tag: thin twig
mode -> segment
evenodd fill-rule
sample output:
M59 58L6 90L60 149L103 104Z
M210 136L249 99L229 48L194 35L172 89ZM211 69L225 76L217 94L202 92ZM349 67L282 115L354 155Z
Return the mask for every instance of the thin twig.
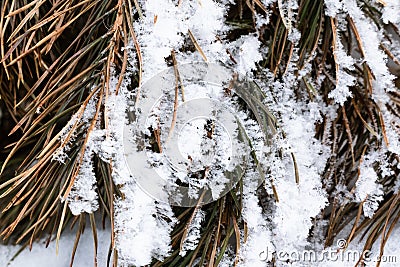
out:
M174 102L173 113L173 117L171 123L170 129L168 135L166 143L167 142L168 142L172 135L176 123L177 117L178 102L179 86L179 79L178 75L175 75L175 91ZM171 52L171 55L174 61L176 61L176 57L175 52L173 49Z

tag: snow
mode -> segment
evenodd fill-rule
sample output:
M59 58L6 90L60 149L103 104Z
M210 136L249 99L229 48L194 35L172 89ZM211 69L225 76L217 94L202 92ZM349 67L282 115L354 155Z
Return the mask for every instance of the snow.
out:
M276 102L271 99L275 106L269 106L277 117L280 128L278 132L283 131L278 135L276 135L272 142L276 147L271 148L276 155L267 159L267 165L272 166L271 173L267 176L274 179L280 202L275 203L275 211L272 217L273 223L273 243L277 251L281 250L290 251L294 249L302 250L309 244L307 240L312 223L312 218L318 215L321 210L327 203L326 194L322 188L320 177L329 154L329 149L314 138L315 134L314 121L310 120L310 113L315 114L315 106L306 104L300 100L296 101L292 90L298 85L298 77L293 75L293 69L296 68L296 63L298 50L294 48L293 59L282 82L276 81L272 83L262 83L265 94L270 97L270 90L273 91ZM295 168L297 168L300 182L296 184L296 173ZM283 157L279 157L277 151L282 151ZM316 120L321 117L313 115ZM292 153L297 162L293 161ZM324 111L323 105L319 110ZM282 139L282 132L286 135Z
M205 216L205 213L200 209L196 210L195 209L195 214L193 219L188 227L187 232L186 238L183 241L181 249L179 253L180 256L185 256L187 252L187 251L196 249L197 246L200 238L200 234L201 224L204 220Z
M72 115L71 119L68 122L58 134L59 139L61 144L56 150L54 154L52 155L52 159L64 164L67 159L69 159L67 154L70 150L70 146L75 140L77 132L77 126L79 123L83 123L83 129L88 129L92 118L94 117L96 110L96 96L91 96L86 103L85 101L76 113Z
M244 178L244 191L245 197L243 200L243 216L248 228L248 236L246 241L241 248L240 253L240 257L239 266L257 266L264 267L266 260L270 261L272 258L272 253L276 250L272 242L272 232L268 227L266 219L262 212L261 208L258 204L258 200L255 188L257 188L258 182L258 173L249 171ZM264 257L259 257L266 251L270 252ZM243 242L243 236L241 241Z
M5 246L0 244L0 260L1 266L14 267L28 266L33 267L66 267L70 266L71 255L76 235L74 231L67 231L62 234L59 245L59 252L57 256L56 251L56 242L51 242L47 248L45 245L45 240L41 240L33 244L32 250L24 249L12 262L11 260L21 247L10 245ZM94 258L94 243L91 230L87 229L81 236L77 251L75 256L74 263L74 267L82 267L93 266ZM98 251L97 260L98 266L107 266L107 257L110 244L110 238L111 232L109 228L97 230L98 238Z
M55 242L51 242L47 249L43 240L33 244L32 252L27 249L23 250L12 262L9 262L15 254L20 248L20 246L4 245L0 245L0 260L2 266L17 267L23 266L40 267L68 267L70 262L73 245L76 234L72 231L63 234L60 240L60 250L57 256ZM362 255L365 240L361 240L358 236L348 245L346 250L338 253L337 243L344 239L351 230L353 223L352 221L334 241L332 246L325 248L325 251L333 253L328 257L322 258L320 251L308 250L320 256L319 260L311 262L307 261L301 261L291 264L295 266L347 267L353 267L358 259L353 260L333 260L341 253L352 255ZM262 267L266 266L268 258L275 250L273 246L267 248L269 235L264 235L262 231L248 238L247 244L244 250L248 251L247 265L240 261L238 266L258 266ZM92 266L94 254L93 239L90 229L87 229L81 237L77 252L74 261L74 266L81 267ZM398 241L400 237L400 227L396 226L393 230L386 244L382 259L387 259L381 262L381 267L394 267L398 266L400 259L398 252ZM98 266L107 266L107 258L111 233L109 227L104 230L98 228ZM376 260L379 255L381 236L371 248L370 261L366 261L368 267L376 266ZM233 266L233 262L228 257L221 261L220 266ZM293 250L295 251L280 251L280 253L291 253L291 258L297 255L301 255L304 251ZM287 266L286 262L277 261L278 266Z
M131 174L125 162L124 149L124 130L126 122L126 114L127 104L129 100L129 93L126 87L127 83L123 83L117 96L114 91L105 104L108 111L109 129L106 140L103 144L103 159L109 160L113 163L112 176L116 184L121 186L121 191L124 195L124 199L115 199L115 226L116 243L115 248L117 249L121 266L139 265L140 266L149 264L153 258L161 259L169 254L170 246L170 233L173 226L176 222L172 213L170 206L162 203L156 204L154 199L140 188ZM113 75L111 88L115 88L117 80Z
M76 177L72 188L70 193L67 198L68 205L73 215L78 215L83 212L90 213L94 212L98 209L98 205L96 187L96 179L94 171L94 165L93 159L94 153L99 154L100 147L99 146L104 140L105 132L104 130L94 129L89 135L85 150L77 177Z
M335 57L335 62L337 66L338 71L336 73L336 86L334 90L330 92L328 96L334 99L334 101L342 106L348 98L352 96L352 95L349 89L350 86L354 85L355 81L354 77L346 72L346 70L354 70L354 65L355 61L352 57L347 55L345 51L342 43L340 39L340 33L336 29L336 38L334 55Z
M380 48L380 35L382 34L373 22L368 20L357 4L355 0L350 0L348 1L344 1L344 10L352 17L361 37L365 59L375 76L375 81L374 86L377 90L374 98L379 101L387 102L387 98L386 94L382 94L384 90L391 91L393 87L393 82L394 76L390 74L387 65L387 57Z
M343 5L341 0L326 0L324 3L326 8L325 9L325 13L326 15L331 17L335 17L342 7L342 5Z
M80 171L74 183L71 191L67 199L69 207L73 215L78 215L83 212L92 213L98 209L97 195L94 184L96 183L96 178L94 172L94 168L92 159L93 151L89 148L87 148L83 158L83 162L81 166Z
M249 151L238 141L238 131L233 131L234 126L243 125L246 137L252 144L251 150L258 160L246 158L248 165L243 178L243 220L248 228L248 236L240 236L239 266L265 266L267 261L271 261L274 252L304 251L309 247L322 251L321 240L310 239L310 232L318 233L327 224L318 216L329 202L321 178L333 150L327 134L320 140L316 138L316 124L326 120L326 127L331 128L339 107L353 96L350 89L357 81L351 74L357 64L366 62L374 75L372 99L379 106L386 129L387 143L381 132L379 138L383 146L370 145L359 167L359 176L355 183L355 190L350 192L343 183L338 185L333 193L339 203L352 202L363 204L363 217L372 217L383 199L384 189L379 178L394 175L387 162L386 152L400 153L400 142L396 128L400 120L388 111L386 105L391 103L388 92L396 90L393 84L394 77L387 67L388 58L380 47L384 34L362 12L358 1L352 0L341 1L325 0L325 15L339 18L334 40L335 74L335 88L328 94L334 104L327 106L318 93L325 76L321 75L316 81L311 79L312 66L308 64L299 69L299 42L301 35L295 24L299 2L292 0L277 2L288 33L288 39L293 45L292 57L281 80L276 80L268 70L255 71L268 52L261 44L258 33L252 33L231 41L224 40L224 34L230 30L225 24L228 1L184 1L179 5L172 1L142 0L140 4L144 16L134 24L143 58L143 79L134 94L128 89L130 76L137 68L133 43L123 49L129 50L128 59L131 63L117 95L116 88L118 76L112 69L109 93L103 96L105 129L101 130L99 120L88 135L80 169L67 200L72 214L91 213L99 208L93 162L94 155L110 164L113 180L124 196L114 200L115 244L121 266L146 266L155 259L162 260L171 254L171 233L178 221L173 212L170 202L164 201L167 189L177 181L188 183L188 199L199 198L200 189L207 187L211 189L212 201L223 195L227 182L226 172L233 170L242 158L234 155L248 155ZM147 117L143 118L139 114L144 111L142 103L151 98L146 83L151 83L153 77L167 68L172 51L176 53L178 68L182 73L189 68L185 63L195 63L200 67L205 60L212 71L213 63L229 66L238 73L254 79L265 99L260 99L276 118L277 129L262 129L259 119L254 120L238 103L237 98L226 97L221 91L221 86L191 83L185 85L185 101L179 96L177 103L179 111L197 115L191 121L182 115L176 117L175 128L176 134L169 135L173 115L174 93L169 87L159 91L164 95L154 102ZM63 250L59 256L54 256L55 242L46 251L42 244L35 244L32 252L25 251L9 266L68 266L74 234L63 234L60 246ZM169 164L175 159L150 151L144 151L145 160L133 162L137 165L134 173L126 159L137 152L125 148L127 144L138 150L142 133L150 135L150 130L160 127L163 149L176 148L183 157L178 165L181 169L173 173ZM81 124L87 128L95 114L97 96L93 96L71 119L57 137L60 145L53 158L62 164L68 160L68 153L76 135L76 125ZM200 208L195 211L179 254L183 256L197 247L201 234L201 225L207 214ZM348 14L359 30L362 46L361 59L357 60L344 47L342 31L347 25L345 18ZM90 236L85 234L79 246L75 266L91 266L93 256ZM382 17L384 23L399 23L399 2L387 0ZM212 140L204 134L205 117L200 110L218 110ZM266 212L260 205L256 189L264 181L265 189L272 198L267 200L269 208ZM318 92L311 101L304 92L298 92L303 78L308 80ZM18 247L0 246L0 262L7 262ZM108 251L109 230L100 231L100 251ZM269 13L254 16L257 30L269 22ZM220 266L231 266L234 253L228 247ZM187 175L207 168L208 178L201 180ZM143 176L159 195L160 200L143 188ZM135 120L128 123L126 109L136 113ZM188 43L197 49L192 52L182 52L182 47ZM386 252L397 253L393 243L388 242ZM105 253L99 253L99 266L105 266ZM249 87L246 92L235 91L246 102L244 93L253 94ZM267 9L276 1L261 0ZM175 194L175 202L181 201L186 196ZM354 241L349 248L362 248ZM227 49L238 64L232 64ZM394 193L400 189L400 183L397 179ZM393 235L398 238L400 231L397 227ZM133 107L135 97L141 103ZM277 266L286 266L286 262L277 262ZM337 263L325 262L326 266Z
M379 202L383 200L383 196L382 185L377 183L378 177L374 169L371 167L364 166L364 163L360 168L360 175L356 183L356 192L355 190L356 199L360 202L366 200L363 204L363 208L364 216L371 218L379 206Z
M400 11L400 2L396 0L385 0L385 4L383 8L382 17L383 22L386 23L386 24L390 22L394 24L398 27L400 26L400 15L399 17Z
M298 8L298 2L294 0L287 0L285 1L281 0L277 0L280 14L282 18L282 21L284 24L289 33L289 37L291 34L293 29L292 27L295 21L295 18L297 14L296 11Z
M359 256L368 256L364 262L366 267L374 267L381 258L380 266L385 267L395 267L399 266L400 259L399 254L398 241L400 237L400 226L395 226L385 245L382 257L379 257L380 253L380 248L382 237L382 235L379 236L369 251L365 251L364 246L367 237L361 238L361 235L356 236L350 243L347 243L346 239L352 228L354 221L351 221L333 242L332 246L325 248L325 250L331 253L330 261L328 256L312 265L314 266L329 267L353 267L359 259ZM347 245L346 249L342 249L338 250L338 244L343 244ZM344 256L342 261L340 257L341 253ZM304 266L300 264L299 266Z
M183 45L185 36L188 36L188 29L192 32L207 58L221 58L221 55L226 55L226 53L222 48L220 43L215 36L228 28L224 25L223 20L225 13L225 8L221 5L211 0L193 1L182 1L181 7L170 1L163 1L151 0L149 1L143 1L142 6L144 13L144 18L140 21L135 23L135 29L138 29L138 40L142 47L143 59L143 81L147 80L167 67L165 58L171 55L171 50L178 50ZM197 50L194 55L190 55L192 60L202 60Z
M336 32L335 49L335 62L337 66L336 79L337 83L335 89L329 93L329 97L333 98L336 103L343 105L348 98L352 96L348 88L355 84L355 79L345 71L350 70L354 70L354 64L367 63L374 76L372 83L372 98L380 110L384 125L386 131L380 133L379 139L384 143L384 146L377 146L373 145L366 153L364 160L360 165L359 170L359 175L356 185L356 189L354 193L354 200L360 203L363 202L363 212L366 217L372 217L383 197L384 192L383 187L379 182L377 171L384 177L394 174L388 165L386 154L388 151L399 155L400 149L400 145L397 131L394 126L399 124L398 118L389 111L387 106L392 104L388 92L396 91L393 81L395 77L390 72L387 63L388 59L386 54L381 49L381 43L388 43L382 31L378 29L374 22L367 17L361 9L361 5L355 0L347 1L329 1L325 2L326 8L326 14L338 17L338 28ZM352 59L352 55L347 55L340 40L341 36L339 31L347 24L343 16L348 14L354 22L360 38L361 48L360 55L362 61ZM383 9L383 19L386 24L391 16L391 12L399 9L393 1L385 1L386 5ZM374 165L379 167L373 169ZM386 10L391 7L391 11Z
M143 266L149 264L153 257L160 260L169 255L170 245L170 234L172 227L176 221L173 217L170 207L164 205L163 208L160 204L157 208L153 198L145 193L141 188L133 184L125 184L123 189L126 199L117 201L116 206L116 212L115 216L117 241L116 246L120 259L121 266L129 266L133 265ZM167 222L164 216L167 216L173 222Z
M263 59L261 54L259 50L260 50L261 43L256 36L247 35L242 37L238 40L236 45L239 49L238 55L239 61L236 67L239 73L248 74L252 74L249 72L256 69L256 63Z

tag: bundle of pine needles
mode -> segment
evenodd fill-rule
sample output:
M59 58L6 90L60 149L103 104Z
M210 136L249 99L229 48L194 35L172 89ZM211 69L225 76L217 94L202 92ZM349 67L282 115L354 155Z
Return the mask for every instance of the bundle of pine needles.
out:
M103 129L108 128L103 98L108 95L111 69L115 68L119 74L119 87L128 64L126 47L130 40L134 40L139 71L131 78L131 87L135 88L140 81L141 56L132 21L139 19L140 12L133 14L133 10L140 10L136 1L124 0L47 1L43 0L1 0L0 11L0 107L2 111L0 167L0 231L4 240L31 246L39 238L58 239L64 229L79 224L74 254L88 215L94 236L96 236L96 220L93 214L73 216L68 209L65 200L81 167L88 135L100 117ZM363 61L347 72L358 80L350 89L353 97L337 110L338 114L332 125L325 120L316 126L318 139L322 140L328 136L333 151L321 180L329 196L329 204L319 217L330 221L324 233L325 246L331 245L336 235L350 222L354 222L349 241L360 235L366 235L366 250L382 235L382 250L390 234L400 217L400 193L388 193L372 218L362 219L362 203L338 202L335 190L339 185L353 191L364 155L370 148L387 145L385 126L379 106L372 98L374 75L368 62ZM328 95L335 87L337 80L335 64L335 49L336 33L340 31L346 52L356 57L364 57L364 52L359 30L351 17L346 17L349 27L338 29L337 20L324 14L324 0L300 0L295 27L301 32L298 70L310 64L313 68L308 78L303 78L295 94L307 93L311 102L318 94L328 106L334 103ZM172 254L162 262L155 260L151 266L191 266L200 259L198 266L217 266L229 244L233 244L235 253L239 253L241 233L246 236L246 224L241 217L242 205L242 186L241 181L231 192L217 201L202 208L207 214L201 230L201 236L197 248L184 256L179 255L181 244L187 234L187 229L199 208L173 208L179 221L172 234ZM287 39L289 28L277 2L266 8L259 0L249 1L238 0L236 4L229 7L226 24L233 26L227 38L235 39L242 35L257 31L262 44L268 48L268 54L258 65L259 70L268 69L278 81L285 73L293 55L294 44ZM100 206L99 212L103 225L109 221L113 227L114 198L122 196L111 177L112 164L94 156L95 170ZM96 111L89 124L76 123L70 126L67 140L59 141L60 133L73 114L83 115L84 109L93 95L97 96ZM386 38L400 38L399 29L393 24L384 25L379 10L363 0L363 14L372 19L380 29L393 34ZM393 170L393 175L379 177L385 191L389 192L399 174L396 166L399 162L398 155L388 152L389 164ZM257 30L254 20L256 14L264 14L271 9L270 24ZM71 146L64 164L52 160L53 152L67 145ZM395 115L399 116L400 94L396 91L389 94L394 105L386 107ZM381 48L388 56L395 70L400 66L400 59L396 58L387 45L382 43ZM321 74L327 77L318 92L309 81L318 79ZM260 204L271 198L261 187L258 193ZM118 258L114 250L114 264L117 265Z

